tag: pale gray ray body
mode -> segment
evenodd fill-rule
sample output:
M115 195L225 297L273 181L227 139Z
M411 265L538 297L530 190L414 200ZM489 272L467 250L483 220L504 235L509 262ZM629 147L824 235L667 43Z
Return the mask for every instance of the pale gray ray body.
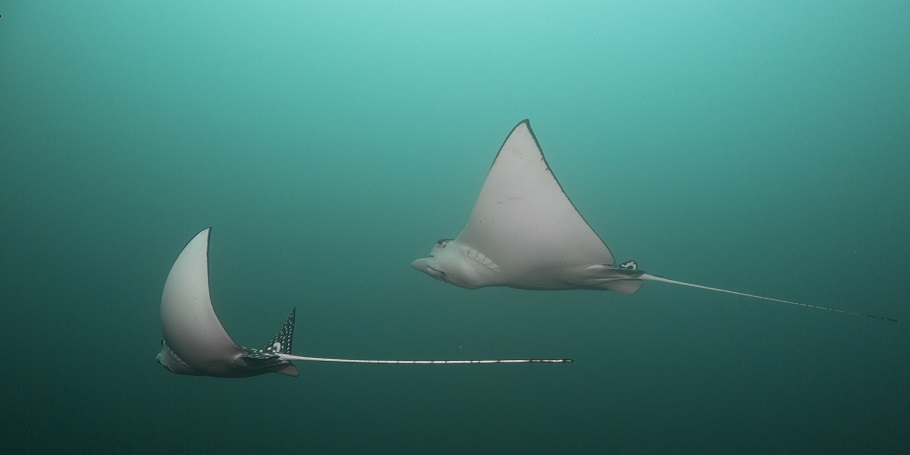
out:
M892 320L888 318L755 295L667 279L638 270L634 260L617 265L610 250L573 205L552 172L528 121L524 120L514 127L495 158L467 224L458 238L438 240L426 257L413 261L412 267L441 281L468 289L497 286L534 290L560 290L581 289L612 290L628 295L636 293L645 281L656 281L776 302L861 316Z
M291 312L287 320L274 338L261 349L243 347L234 342L224 329L213 309L209 288L208 263L208 252L210 228L206 228L197 234L178 255L167 277L162 295L160 311L163 338L160 351L155 360L166 369L177 374L233 378L254 376L271 372L297 377L298 370L291 360L356 363L422 364L515 363L570 363L572 359L504 359L482 360L369 360L326 358L297 356L291 354L296 311Z

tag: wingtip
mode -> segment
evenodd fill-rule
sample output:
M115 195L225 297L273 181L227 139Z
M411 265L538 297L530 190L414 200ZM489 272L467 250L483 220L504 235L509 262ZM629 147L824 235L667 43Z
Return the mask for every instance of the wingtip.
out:
M539 151L540 149L540 145L538 140L530 124L530 120L526 118L522 120L513 127L503 144L503 146L508 142L509 138L513 136L518 129L524 126L529 133L532 137ZM500 146L500 151L502 148ZM542 149L541 154L542 156Z

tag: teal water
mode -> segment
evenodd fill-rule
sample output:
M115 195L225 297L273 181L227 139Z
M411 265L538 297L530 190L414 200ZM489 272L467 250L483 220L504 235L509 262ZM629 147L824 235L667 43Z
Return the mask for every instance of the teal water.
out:
M910 3L899 1L794 1L428 2L4 2L0 7L0 318L5 350L0 437L12 452L107 453L665 453L669 452L906 453L910 448L910 344L907 272L910 240ZM511 127L528 117L567 194L620 260L635 259L643 269L670 278L900 319L895 324L649 282L633 297L604 292L535 292L506 289L463 290L437 282L408 267L438 240L459 234L498 147ZM455 358L573 357L573 365L416 366L300 364L300 378L269 375L237 381L172 375L154 362L161 336L157 309L166 273L181 247L204 226L212 226L211 285L218 316L238 343L258 346L269 340L292 307L297 306L296 352L303 355L364 358Z

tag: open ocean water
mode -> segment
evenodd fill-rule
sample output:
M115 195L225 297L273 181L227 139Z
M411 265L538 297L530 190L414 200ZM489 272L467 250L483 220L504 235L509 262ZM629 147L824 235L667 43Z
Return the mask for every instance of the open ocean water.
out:
M217 2L11 1L0 3L0 327L3 343L0 436L7 453L491 453L910 453L910 279L910 3L903 1L710 1ZM590 291L537 292L500 288L471 291L436 282L408 266L440 238L455 237L465 224L490 164L511 127L529 117L549 163L575 205L621 261L635 258L642 269L668 278L899 319L894 323L654 283L632 296ZM226 330L241 344L259 346L271 339L292 307L297 306L296 354L329 357L423 359L572 357L573 364L409 366L298 363L300 378L272 375L236 380L171 375L154 362L161 338L158 308L165 275L185 242L205 226L213 226L210 255L212 299Z

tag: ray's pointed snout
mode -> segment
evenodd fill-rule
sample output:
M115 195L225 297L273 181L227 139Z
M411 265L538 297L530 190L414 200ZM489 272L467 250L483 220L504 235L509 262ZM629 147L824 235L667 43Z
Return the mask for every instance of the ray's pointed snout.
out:
M162 355L160 352L156 355L155 360L155 361L165 369L169 371L171 371L162 361Z
M446 282L445 273L437 269L430 265L431 257L423 257L425 258L420 258L412 262L411 265L413 268L430 276L440 281Z
M430 274L428 270L430 269L427 258L425 257L414 260L411 264L411 267L415 269L424 273Z

